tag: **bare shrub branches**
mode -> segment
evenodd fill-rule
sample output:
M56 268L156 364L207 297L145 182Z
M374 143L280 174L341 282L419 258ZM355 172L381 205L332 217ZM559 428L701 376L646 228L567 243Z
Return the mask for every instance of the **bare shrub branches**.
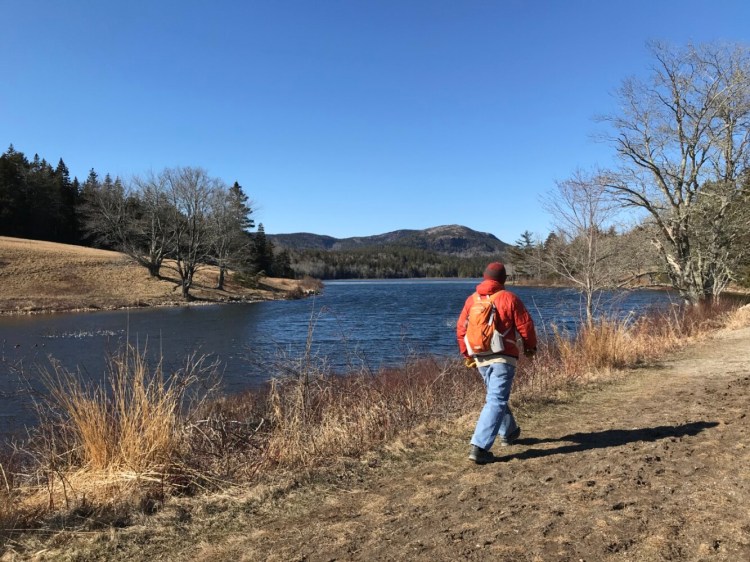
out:
M598 291L614 287L623 276L623 269L618 261L621 238L615 231L613 222L617 209L601 177L593 173L585 173L579 170L568 179L558 182L556 192L548 197L545 206L554 219L556 236L549 241L542 258L547 267L574 285L585 298L586 322L590 327L593 323L595 308L595 296Z

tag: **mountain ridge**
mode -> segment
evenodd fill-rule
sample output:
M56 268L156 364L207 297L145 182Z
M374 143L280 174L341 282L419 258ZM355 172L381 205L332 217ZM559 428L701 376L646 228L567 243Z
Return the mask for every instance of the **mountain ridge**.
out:
M472 257L502 254L509 245L490 233L476 231L461 225L442 225L419 230L415 229L402 229L374 235L342 238L303 232L284 234L267 234L268 238L275 244L283 249L298 250L344 251L385 246L395 246L419 249L433 252L444 255L462 257Z

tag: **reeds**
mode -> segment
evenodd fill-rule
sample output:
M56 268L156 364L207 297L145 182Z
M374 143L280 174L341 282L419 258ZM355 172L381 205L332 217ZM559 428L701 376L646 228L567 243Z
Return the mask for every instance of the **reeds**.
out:
M408 358L401 367L382 370L373 374L366 370L343 377L332 374L325 360L310 355L310 331L305 353L301 357L288 359L276 368L281 375L273 380L262 394L254 396L253 427L263 426L263 431L254 435L256 451L263 451L265 458L256 458L256 468L262 470L277 466L312 466L340 456L358 456L426 422L449 423L462 415L475 412L483 397L483 387L475 371L465 369L459 360L438 361L433 358ZM704 337L731 319L734 308L725 304L706 307L675 308L638 318L604 319L570 337L553 330L553 337L541 345L537 357L532 361L521 359L513 397L516 402L545 401L570 385L603 378L615 370L648 364L669 351ZM231 410L223 413L232 417Z
M14 472L18 469L17 464L17 460L12 451L5 451L0 460L0 545L3 544L9 535L8 531L24 525L26 516L31 515L26 509L20 509L20 491L14 479Z
M567 335L553 327L551 337L541 345L537 359L530 362L524 361L518 370L515 386L516 395L525 399L543 399L569 384L574 384L608 376L613 370L630 368L647 364L669 352L707 337L718 329L728 325L735 328L750 324L750 313L746 312L748 307L739 308L732 301L721 301L717 303L688 307L673 306L669 309L655 311L640 317L629 316L621 319L602 318L591 326L584 326L574 335Z

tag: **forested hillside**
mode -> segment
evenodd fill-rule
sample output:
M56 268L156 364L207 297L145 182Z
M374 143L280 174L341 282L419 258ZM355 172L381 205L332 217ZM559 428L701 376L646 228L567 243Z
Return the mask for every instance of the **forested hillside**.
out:
M0 235L76 244L80 244L84 240L78 210L83 188L77 178L71 179L68 169L61 157L55 167L36 154L31 161L21 152L16 151L12 146L0 158Z
M341 239L328 236L306 233L268 235L278 246L292 250L327 250L340 251L391 246L398 246L428 251L452 256L471 257L502 254L509 245L489 233L478 232L467 227L458 225L435 226L421 231L404 229L377 235L345 238Z
M508 245L491 234L478 232L464 226L450 225L420 230L400 230L379 235L341 239L307 233L268 235L275 245L289 252L291 266L297 275L307 275L324 279L369 278L454 277L478 277L488 261L504 258Z
M297 275L307 275L321 279L405 278L438 277L479 277L488 261L504 259L502 255L465 258L401 246L387 246L383 245L343 251L305 250L290 251L291 266Z

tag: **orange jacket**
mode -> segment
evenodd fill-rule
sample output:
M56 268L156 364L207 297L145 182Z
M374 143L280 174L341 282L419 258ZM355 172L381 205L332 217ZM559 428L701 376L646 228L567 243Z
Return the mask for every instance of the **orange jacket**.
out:
M509 333L504 342L505 350L497 356L508 356L517 359L519 355L519 351L516 341L516 333L520 334L525 349L536 349L537 341L534 325L531 317L520 299L513 293L504 289L501 284L493 280L485 280L476 287L477 294L484 296L495 293L494 302L497 310L496 321L498 331L502 333ZM457 323L457 339L460 351L463 355L468 356L466 345L464 339L468 322L468 313L474 301L474 293L467 298ZM482 359L489 359L493 356L486 356Z

